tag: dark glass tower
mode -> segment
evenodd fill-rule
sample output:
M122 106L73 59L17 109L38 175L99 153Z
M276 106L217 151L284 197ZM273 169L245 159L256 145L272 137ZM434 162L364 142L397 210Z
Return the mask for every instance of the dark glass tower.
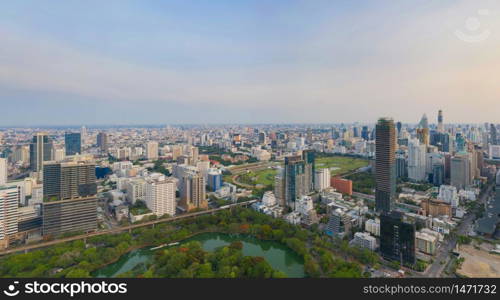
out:
M396 141L394 121L392 119L380 118L376 126L376 157L375 168L376 190L376 212L388 212L392 210L396 191L396 168L395 159Z
M66 155L72 155L81 154L81 135L80 133L76 133L66 132L65 135L65 147Z
M30 144L30 166L31 170L38 172L43 172L43 162L52 160L52 156L53 146L51 139L48 137L47 133L37 133L33 138Z
M415 254L415 233L416 229L415 224L404 220L404 215L400 212L394 211L389 213L385 213L381 215L380 240L380 250L383 257L390 260L398 261L402 264L407 265L412 265L416 263Z

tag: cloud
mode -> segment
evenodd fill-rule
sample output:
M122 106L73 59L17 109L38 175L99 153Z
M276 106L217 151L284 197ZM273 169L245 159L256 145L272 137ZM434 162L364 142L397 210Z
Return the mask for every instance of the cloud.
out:
M99 99L111 105L117 103L180 104L187 107L217 106L221 109L236 110L266 111L269 121L327 122L370 121L380 116L389 115L405 121L416 121L424 111L443 109L450 114L450 121L482 122L485 118L498 121L500 86L497 79L500 65L498 57L500 22L490 20L487 24L493 33L489 39L480 44L470 44L456 38L453 33L467 16L476 12L471 6L457 3L451 6L437 5L414 11L401 10L399 15L387 15L366 11L323 24L309 35L302 35L293 42L289 37L281 50L278 41L271 45L256 45L254 51L264 51L258 56L275 55L280 49L286 59L253 64L248 51L241 51L241 58L246 63L218 66L214 63L200 68L167 67L163 64L140 64L79 48L36 33L8 27L0 28L0 84L14 89L68 95L80 99ZM223 51L229 44L225 43L214 49L212 42L210 53ZM231 53L236 56L242 44L235 46ZM198 41L196 45L202 48L205 43ZM398 13L394 7L390 13Z

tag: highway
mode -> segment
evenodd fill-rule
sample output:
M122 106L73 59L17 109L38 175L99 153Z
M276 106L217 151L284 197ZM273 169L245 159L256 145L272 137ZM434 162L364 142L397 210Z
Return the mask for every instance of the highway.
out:
M18 252L27 251L39 248L47 247L61 243L84 239L97 236L109 234L114 234L135 229L138 228L148 226L152 226L156 224L171 222L183 219L214 213L225 209L229 209L233 207L242 206L247 206L258 201L256 200L252 200L244 202L227 205L223 207L208 210L185 214L165 219L160 219L137 224L130 225L112 229L100 231L93 232L65 238L43 242L31 245L28 245L0 251L0 256L14 253Z
M440 277L445 268L448 263L449 257L450 252L456 247L457 241L457 237L460 235L467 235L468 230L475 220L477 216L472 212L467 213L462 221L457 227L456 234L452 237L445 241L438 250L438 252L435 257L433 264L428 267L426 271L422 273L423 277L427 277L434 278ZM486 200L490 195L493 185L490 185L487 190L479 200L478 198L479 203L484 204Z

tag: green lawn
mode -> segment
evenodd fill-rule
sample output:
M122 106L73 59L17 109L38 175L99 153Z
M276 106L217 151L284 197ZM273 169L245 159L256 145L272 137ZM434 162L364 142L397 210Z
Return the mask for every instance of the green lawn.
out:
M320 157L315 160L317 170L318 169L329 168L331 172L331 175L337 175L351 172L359 168L364 167L368 165L368 161L366 160L357 158L340 156L334 156L332 157Z
M368 161L363 159L340 156L334 156L330 157L322 157L316 158L316 169L330 168L332 176L351 172L357 169L368 165ZM265 186L274 185L274 179L277 173L277 169L262 169L264 170L254 171L240 175L238 180L242 183L250 185L256 185L260 184ZM230 175L223 178L226 181L232 182Z

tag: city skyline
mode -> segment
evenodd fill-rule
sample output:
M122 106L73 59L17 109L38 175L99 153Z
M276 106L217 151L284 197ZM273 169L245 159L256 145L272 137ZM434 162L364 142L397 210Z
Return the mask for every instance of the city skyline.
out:
M500 5L494 1L422 1L419 5L381 1L376 4L364 1L355 5L347 1L328 2L284 1L269 3L258 1L235 3L227 1L209 2L171 1L167 4L153 1L146 4L122 1L84 2L69 1L62 4L40 1L17 1L2 4L0 11L0 35L2 42L0 53L0 103L5 111L0 126L101 124L136 124L305 123L328 123L375 122L381 116L389 116L405 123L416 123L423 113L427 113L431 124L436 124L438 109L444 109L444 123L499 123L500 89L495 81L498 68L496 50L500 44ZM466 38L456 32L469 33L468 37L482 37L481 33L487 32L489 36L479 41Z

